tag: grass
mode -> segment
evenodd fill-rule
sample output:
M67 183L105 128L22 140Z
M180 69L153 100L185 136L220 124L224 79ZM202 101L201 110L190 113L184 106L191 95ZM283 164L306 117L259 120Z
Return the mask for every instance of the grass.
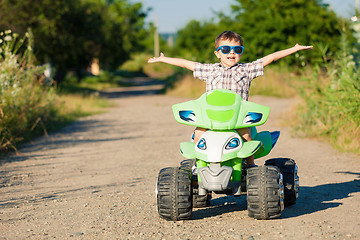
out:
M110 88L132 86L126 79L137 75L130 72L124 71L111 72L107 71L102 71L99 76L95 76L89 75L80 80L82 81L78 83L78 78L69 73L62 85L58 87L58 92L72 93L76 93L74 94L81 93L86 95L88 94L92 94L98 91L104 90Z
M99 84L91 79L84 80L84 85L72 83L62 89L60 94L54 87L51 80L46 78L43 73L45 69L41 66L37 66L33 63L32 44L32 38L31 33L27 34L25 38L19 39L17 35L8 30L0 34L0 145L0 154L6 154L12 151L16 151L21 144L41 135L46 135L51 131L59 130L62 127L78 118L102 112L110 105L107 100L99 98L96 94L92 94L97 91L92 86L97 86L103 88L108 86L106 81ZM20 52L21 47L25 49L25 52ZM73 93L77 91L81 93Z
M61 108L59 111L59 116L68 116L73 120L77 118L105 112L107 108L111 106L111 103L107 99L101 98L95 95L71 94L60 94L58 97L58 101L60 102Z
M282 98L290 98L296 96L297 93L295 89L296 84L299 80L300 76L291 71L287 68L282 68L278 66L268 67L264 70L264 76L259 77L253 80L251 84L250 91L250 96L257 95L270 96Z
M325 140L330 143L336 148L343 151L360 154L360 79L360 72L352 54L353 50L349 46L344 36L340 44L341 48L337 57L330 62L324 61L324 66L314 68L311 74L305 75L303 80L304 84L300 85L299 92L303 100L303 104L298 108L297 115L299 120L295 127L299 132L308 136Z
M59 130L76 119L87 116L104 112L111 105L108 100L100 98L95 95L73 94L56 94L54 90L45 90L40 87L32 86L31 91L33 94L28 97L21 94L24 100L11 104L13 107L0 106L0 130L1 132L0 151L4 153L15 150L22 144L38 136L46 135L50 132Z
M345 86L335 86L337 82L344 80L345 82L357 77L344 77L345 74L338 68L339 72L333 76L323 73L317 76L315 69L312 76L307 76L306 80L308 84L304 85L301 94L303 102L298 108L297 113L298 120L294 126L298 133L302 134L308 137L316 138L331 143L333 147L343 151L360 154L360 141L359 137L360 133L360 88L356 88L356 83L352 84L345 84Z
M201 96L206 90L206 86L204 82L193 78L192 75L187 74L182 76L180 80L175 82L172 87L168 87L166 90L166 94L172 96L184 97L189 98L197 98Z

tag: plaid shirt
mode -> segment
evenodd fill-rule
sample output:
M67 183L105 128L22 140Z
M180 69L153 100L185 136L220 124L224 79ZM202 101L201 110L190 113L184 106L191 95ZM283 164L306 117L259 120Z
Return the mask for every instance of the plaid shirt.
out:
M259 59L255 61L250 63L239 63L229 68L224 67L220 63L210 64L195 63L194 71L193 73L194 77L206 82L206 91L208 91L221 88L230 90L241 95L244 100L248 100L249 92L251 81L255 78L263 75L263 68L264 70L262 59Z

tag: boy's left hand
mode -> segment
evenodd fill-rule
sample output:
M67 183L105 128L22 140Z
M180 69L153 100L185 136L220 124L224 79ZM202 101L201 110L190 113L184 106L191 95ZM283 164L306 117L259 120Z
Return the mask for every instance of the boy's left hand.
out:
M297 50L309 50L313 49L313 46L305 46L297 44L294 46Z

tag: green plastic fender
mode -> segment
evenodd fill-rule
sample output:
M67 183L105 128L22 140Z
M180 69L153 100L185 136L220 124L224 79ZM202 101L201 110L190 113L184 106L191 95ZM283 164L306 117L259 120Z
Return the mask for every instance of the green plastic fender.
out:
M260 153L264 151L264 148L262 142L260 141L252 140L254 141L244 142L244 143L242 147L239 151L237 155L238 158L246 158L252 156L252 155Z
M180 123L193 126L216 130L229 130L255 126L261 125L265 123L268 117L270 111L269 107L243 100L241 96L229 90L223 89L217 89L205 93L198 99L176 104L172 108L175 119Z
M191 142L182 142L180 145L180 151L183 157L184 156L186 158L196 158L196 156L195 143Z

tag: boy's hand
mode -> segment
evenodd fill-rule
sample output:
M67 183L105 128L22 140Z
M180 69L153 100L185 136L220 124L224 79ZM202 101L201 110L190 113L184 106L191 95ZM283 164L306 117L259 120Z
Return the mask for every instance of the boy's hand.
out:
M165 58L164 54L162 53L161 52L159 57L153 57L149 59L148 58L148 63L151 63L162 62L162 59Z
M165 57L165 56L162 52L159 57L153 57L149 59L148 58L148 63L153 63L160 62L169 64L189 69L189 70L194 71L194 68L195 62L183 59L177 58Z
M296 48L298 50L309 50L313 49L313 46L305 46L297 44L293 47Z

